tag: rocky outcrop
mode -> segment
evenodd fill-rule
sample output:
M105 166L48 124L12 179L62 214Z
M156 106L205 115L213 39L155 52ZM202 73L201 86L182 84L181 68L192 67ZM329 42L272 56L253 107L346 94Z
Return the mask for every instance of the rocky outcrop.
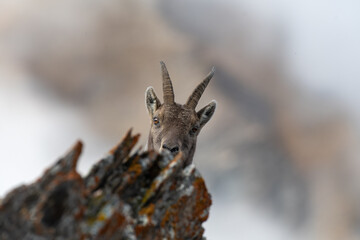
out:
M121 143L111 150L107 156L95 164L87 176L83 177L76 171L76 165L82 149L82 142L77 142L68 153L47 170L36 182L26 186L20 186L9 193L3 200L0 206L0 239L137 239L203 239L204 230L202 224L208 217L211 198L206 188L204 180L194 165L183 167L184 160L179 153L175 158L168 156L163 156L152 151L144 152L138 151L130 154L140 135L133 136L130 130Z

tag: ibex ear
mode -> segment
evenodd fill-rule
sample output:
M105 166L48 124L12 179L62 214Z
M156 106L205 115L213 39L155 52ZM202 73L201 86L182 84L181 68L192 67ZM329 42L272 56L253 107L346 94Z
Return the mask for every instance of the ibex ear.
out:
M199 120L199 124L201 129L209 120L210 120L214 113L216 108L217 102L214 100L211 101L211 102L199 111L197 113Z
M161 106L160 100L157 97L153 88L152 87L148 87L146 90L145 95L145 101L148 111L151 116L153 116L154 112Z

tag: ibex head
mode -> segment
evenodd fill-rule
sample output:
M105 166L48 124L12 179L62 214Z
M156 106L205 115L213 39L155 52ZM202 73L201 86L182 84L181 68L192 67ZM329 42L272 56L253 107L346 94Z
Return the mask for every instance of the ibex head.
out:
M163 84L163 93L164 103L162 104L156 95L152 87L148 87L145 94L146 105L151 119L151 127L148 140L148 148L158 150L159 152L168 151L175 156L178 152L182 152L184 159L186 159L185 165L191 164L196 146L197 137L201 129L211 118L216 108L216 101L212 101L198 112L195 111L196 106L201 96L214 74L214 67L212 70L204 80L197 86L184 105L179 104L174 102L174 94L171 80L165 64L161 61L161 65Z

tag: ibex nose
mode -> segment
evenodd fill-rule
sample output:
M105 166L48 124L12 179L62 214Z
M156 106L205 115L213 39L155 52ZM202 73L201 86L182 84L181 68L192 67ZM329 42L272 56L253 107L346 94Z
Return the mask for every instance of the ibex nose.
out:
M172 153L174 154L179 152L179 147L177 146L169 147L168 145L164 144L162 146L163 149L167 149L168 150Z

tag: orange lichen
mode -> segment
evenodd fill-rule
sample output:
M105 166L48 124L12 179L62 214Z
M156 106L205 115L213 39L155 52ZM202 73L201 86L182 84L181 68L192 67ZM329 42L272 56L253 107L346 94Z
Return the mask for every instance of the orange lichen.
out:
M203 217L201 216L205 209L212 204L211 198L210 194L208 194L204 180L202 178L198 178L194 181L193 185L196 190L195 192L199 193L196 196L196 203L194 213L195 216L198 216L200 221L206 221L208 217L208 213L204 216Z
M184 236L184 234L190 236L194 236L196 232L201 233L200 237L203 232L200 225L196 224L197 228L190 224L198 221L200 223L204 221L208 218L208 214L202 216L211 204L210 195L207 193L205 184L202 178L197 178L192 185L195 189L195 201L193 201L193 196L183 196L174 204L168 208L160 224L163 229L169 223L175 232L175 239L179 239L178 236ZM189 209L193 214L188 215L183 212ZM189 218L185 221L183 220L187 217ZM185 233L181 232L185 230Z
M133 159L133 163L129 168L127 172L134 177L135 177L139 176L142 172L142 167L140 163L139 162L140 156L136 156L134 160Z
M105 224L101 229L98 234L100 236L110 236L120 229L123 228L124 223L125 225L126 220L125 216L124 216L118 212L114 212L112 216L107 220Z
M154 212L155 208L155 204L153 203L150 204L146 207L142 208L139 212L139 215L144 215L151 216Z

